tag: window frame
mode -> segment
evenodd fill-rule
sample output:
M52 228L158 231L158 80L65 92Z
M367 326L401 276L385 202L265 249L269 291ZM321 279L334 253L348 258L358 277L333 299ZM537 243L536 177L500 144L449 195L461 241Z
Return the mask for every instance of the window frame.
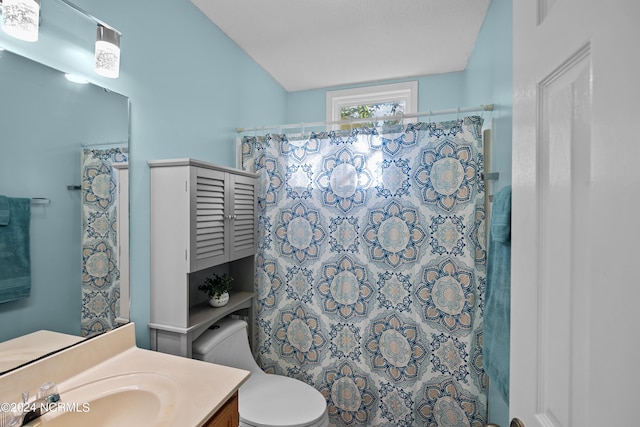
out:
M356 105L364 105L403 101L405 102L405 114L418 113L418 81L410 81L405 82L345 89L328 91L326 93L326 118L327 122L341 121L341 108ZM340 125L333 124L330 128L338 129Z

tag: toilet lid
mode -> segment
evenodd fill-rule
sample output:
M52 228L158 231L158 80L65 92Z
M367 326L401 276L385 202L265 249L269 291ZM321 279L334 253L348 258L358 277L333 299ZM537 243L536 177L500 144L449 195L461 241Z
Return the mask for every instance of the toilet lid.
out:
M314 388L303 382L298 380L278 375L264 374L260 375L252 375L247 382L239 388L239 413L241 421L247 424L258 427L274 426L291 427L301 427L315 424L325 416L326 410L326 401L321 393Z

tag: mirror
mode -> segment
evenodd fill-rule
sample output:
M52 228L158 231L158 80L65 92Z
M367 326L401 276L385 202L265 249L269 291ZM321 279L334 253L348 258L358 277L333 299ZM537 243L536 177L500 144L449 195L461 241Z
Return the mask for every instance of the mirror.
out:
M117 178L126 181L129 133L129 101L126 97L91 84L77 84L66 79L63 73L10 52L0 50L0 195L16 198L31 198L29 236L27 244L30 248L30 293L28 297L0 303L0 372L11 368L12 359L16 365L74 343L76 339L59 339L59 333L74 335L78 340L107 330L126 320L119 319L120 280L128 281L128 271L121 271L121 266L128 265L128 259L118 259L119 254L128 255L128 205L117 207L119 190L123 190L120 202L127 202L128 188L117 185ZM54 336L28 335L40 330L52 331ZM0 251L0 285L3 276L2 255ZM24 344L34 340L39 344L26 349ZM118 227L126 232L118 237ZM128 295L122 306L128 307Z

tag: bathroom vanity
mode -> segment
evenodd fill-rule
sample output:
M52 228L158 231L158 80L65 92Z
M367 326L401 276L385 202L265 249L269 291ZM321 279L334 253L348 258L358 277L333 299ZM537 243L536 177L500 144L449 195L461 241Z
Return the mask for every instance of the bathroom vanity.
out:
M239 425L238 398L238 393L236 392L207 422L203 427L235 427Z
M151 346L154 350L190 358L192 354L192 342L217 321L228 314L237 313L249 318L248 324L252 325L255 272L254 259L257 243L257 175L192 159L149 160L151 201L151 309L150 316ZM234 280L229 302L225 307L212 308L197 287L212 270L229 273Z
M90 425L101 426L141 425L148 426L203 426L212 427L238 425L237 390L249 377L248 371L213 364L137 348L135 344L135 330L132 323L85 341L0 376L0 402L20 404L22 391L29 391L33 397L42 383L55 382L60 396L60 402L53 409L27 425L31 426L52 427L61 426L70 427Z

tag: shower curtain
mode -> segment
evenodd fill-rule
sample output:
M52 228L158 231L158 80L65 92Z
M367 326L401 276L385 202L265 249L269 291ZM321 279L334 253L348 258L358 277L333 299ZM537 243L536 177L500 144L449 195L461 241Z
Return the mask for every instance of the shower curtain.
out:
M243 167L258 174L259 227L258 252L256 256L256 353L264 371L298 378L317 388L327 400L331 425L481 427L486 421L486 390L488 382L482 367L482 316L485 281L484 188L480 177L483 162L480 117L472 116L459 120L437 123L418 123L390 128L366 128L309 134L305 137L275 134L242 138Z
M109 330L116 326L115 319L119 314L120 287L117 248L116 176L112 164L128 162L128 148L93 149L83 149L81 162L82 224L82 295L81 336L87 336Z

